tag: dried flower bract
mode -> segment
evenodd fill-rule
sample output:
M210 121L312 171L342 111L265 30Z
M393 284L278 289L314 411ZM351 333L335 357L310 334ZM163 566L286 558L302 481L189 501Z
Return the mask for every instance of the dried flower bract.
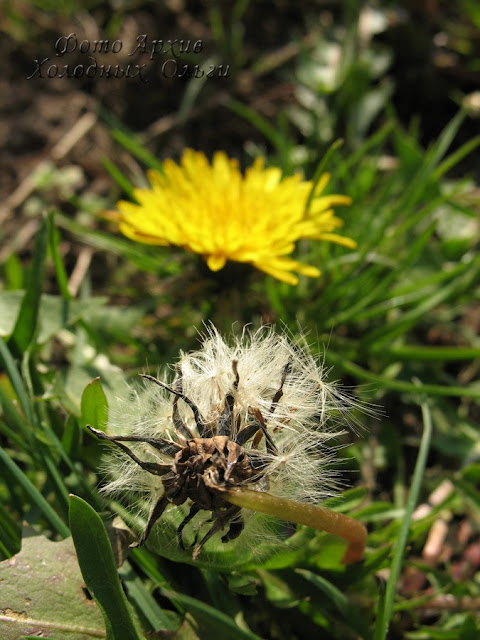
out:
M336 490L335 474L330 468L333 447L328 442L343 430L355 402L325 380L322 366L315 361L306 345L295 344L286 336L266 327L252 334L246 330L229 345L214 328L209 328L199 351L182 355L175 369L175 378L171 384L144 374L145 388L131 391L131 396L118 407L109 424L110 436L90 426L91 431L100 438L114 443L120 451L108 463L112 478L106 488L107 493L121 493L133 490L150 496L151 508L146 527L137 544L144 544L157 521L169 505L190 505L177 530L178 544L185 549L184 529L201 512L211 512L210 527L194 542L193 559L197 558L206 542L221 531L224 544L240 536L244 527L244 509L252 509L333 532L350 540L346 561L357 561L363 554L365 531L362 525L351 519L314 505Z

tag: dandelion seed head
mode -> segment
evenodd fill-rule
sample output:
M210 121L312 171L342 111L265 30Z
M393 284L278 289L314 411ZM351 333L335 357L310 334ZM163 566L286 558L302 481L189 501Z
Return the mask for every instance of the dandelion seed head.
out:
M226 520L227 510L219 496L223 486L243 487L300 502L316 504L339 491L339 474L332 467L339 441L358 402L326 379L323 362L315 359L304 338L295 340L285 332L278 333L272 328L264 327L257 331L244 330L241 335L233 335L226 341L213 326L208 326L202 338L201 348L181 355L169 374L160 371L157 379L146 379L127 389L125 394L111 409L108 427L111 439L126 442L131 453L143 462L143 466L119 449L114 447L104 466L109 478L104 490L108 494L135 501L137 510L142 504L147 513L165 495L171 503L160 520L171 526L175 521L187 538L201 535L211 520L219 520L218 530L229 531L233 539L245 524L244 532L238 536L244 543L261 531L264 540L273 528L260 523L266 519L238 509ZM207 492L213 487L211 498L181 489L188 484L186 473L203 474ZM198 503L200 512L190 524L188 508ZM147 463L160 469L159 475L146 468ZM166 464L172 469L171 474L161 471Z

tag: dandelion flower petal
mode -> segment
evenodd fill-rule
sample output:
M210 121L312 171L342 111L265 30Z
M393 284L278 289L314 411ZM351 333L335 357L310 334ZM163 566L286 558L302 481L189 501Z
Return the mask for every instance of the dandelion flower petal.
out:
M146 244L179 246L202 256L212 271L219 271L229 261L248 263L282 281L297 285L299 279L293 272L310 277L318 277L321 271L313 265L306 265L296 260L282 257L293 253L297 241L303 238L332 242L351 248L357 246L353 240L332 232L342 226L342 220L334 215L333 206L350 204L350 198L340 194L322 195L331 175L323 174L315 186L314 195L307 208L313 184L297 175L282 178L280 168L265 167L264 158L257 158L242 176L237 160L230 158L222 151L215 152L211 164L203 153L190 149L185 149L179 164L169 159L164 162L163 173L152 169L148 174L151 188L137 189L133 192L137 203L119 201L115 217L121 232L130 239Z

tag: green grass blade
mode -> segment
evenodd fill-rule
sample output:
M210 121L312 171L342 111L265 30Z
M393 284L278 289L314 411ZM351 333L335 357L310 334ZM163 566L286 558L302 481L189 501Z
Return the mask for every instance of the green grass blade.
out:
M0 421L0 430L7 438L9 443L16 446L21 450L32 446L33 438L33 431L31 425L21 414L17 409L18 405L5 391L0 385L0 406L3 412L3 416L4 420Z
M476 136L475 138L471 139L450 155L438 166L434 173L434 177L438 180L465 157L469 155L480 143L480 137Z
M326 355L327 362L331 362L338 366L344 371L354 376L359 380L363 380L375 384L376 387L382 389L390 389L410 393L417 391L418 387L413 383L406 381L387 378L384 376L372 373L352 362L345 359L342 355L335 353L330 349ZM474 385L468 387L430 384L421 385L425 393L432 395L456 397L464 397L480 399L480 390Z
M331 145L327 151L323 156L316 167L314 175L312 181L312 187L308 196L307 201L305 207L305 212L308 212L316 189L319 181L329 165L331 159L337 150L343 144L343 140L337 140Z
M256 635L251 632L240 629L231 618L209 605L195 598L176 592L166 590L162 590L163 595L169 598L175 604L179 604L194 617L196 621L200 626L202 632L200 637L205 638L227 638L230 640L262 640Z
M368 152L383 144L394 128L395 124L394 120L390 118L379 130L375 132L353 152L344 158L335 171L336 176L338 176L348 180L349 176L348 175L351 168L357 166L363 158L367 156Z
M127 194L128 198L134 202L137 202L134 193L134 189L131 184L127 177L109 160L105 158L101 161L106 170L109 174L117 183L126 194Z
M116 255L121 255L131 260L140 268L146 271L156 273L160 267L168 268L168 253L162 252L162 248L155 247L155 251L159 257L154 257L148 253L149 247L124 239L123 236L112 236L102 232L87 228L72 220L62 214L57 214L57 219L61 227L66 229L86 241L93 247L102 250L110 251Z
M6 509L0 501L0 557L7 558L11 557L19 551L21 546L21 530L20 523L15 521L14 520L10 511Z
M432 424L430 410L424 400L421 405L424 427L409 494L402 523L394 549L394 553L390 569L390 574L387 582L384 602L379 609L375 631L374 640L386 640L393 611L395 594L401 570L406 545L410 528L411 518L417 503L422 483L432 436ZM424 386L417 386L417 390L424 391Z
M355 320L358 322L384 315L393 309L397 309L408 305L412 305L416 304L425 298L428 289L432 290L441 288L442 283L450 281L454 275L464 271L464 267L462 263L449 271L436 272L424 278L417 280L414 285L407 285L400 283L395 287L389 291L389 297L368 308L355 314Z
M120 129L115 129L112 133L112 137L134 156L144 163L144 164L161 172L163 172L163 165L158 159L145 148L143 144L139 142L133 134Z
M154 556L143 547L132 549L132 558L135 563L151 582L155 583L158 587L168 589L174 589L167 577L167 572L161 570L161 562L158 556ZM184 610L180 605L177 610L184 614ZM120 514L121 517L126 514Z
M145 580L139 577L135 572L129 562L124 562L119 569L119 573L126 586L130 600L135 603L137 610L141 611L154 630L160 629L164 630L174 631L181 626L181 616L175 612L163 609L160 606L145 584Z
M51 487L56 497L63 514L66 516L68 515L68 491L65 485L64 478L59 470L57 461L52 458L48 450L42 457L42 466L47 473L51 483Z
M419 170L405 190L403 196L400 200L400 207L406 211L410 211L421 197L424 192L427 185L433 178L435 169L451 144L458 130L465 115L461 110L447 125L441 133L435 143L426 153L420 165Z
M54 211L50 211L47 218L48 242L55 269L57 280L62 295L66 300L73 299L68 288L68 277L59 251L60 235L55 226L54 217Z
M357 314L364 309L370 307L372 303L378 300L384 292L389 292L392 285L418 258L434 232L435 225L431 224L412 244L407 254L396 266L389 274L380 278L375 278L371 287L362 289L368 292L361 296L354 305L334 316L330 319L331 325L337 325L350 320L355 319Z
M11 336L9 340L9 346L16 357L20 356L28 347L32 340L37 328L38 314L45 273L45 266L47 251L47 221L45 218L42 223L36 237L35 247L27 287L21 304L19 313Z
M469 347L455 346L451 347L437 346L411 345L407 345L389 346L383 345L381 351L395 359L406 361L443 361L468 360L480 358L480 347ZM374 347L371 351L377 351Z
M427 153L427 156L431 156L430 161L433 166L437 164L445 154L452 143L466 115L464 110L460 110L448 123L441 132L437 140Z
M140 630L131 613L119 579L113 554L106 530L101 519L92 507L79 497L70 495L70 524L74 543L81 571L87 587L101 609L105 619L106 626L110 633L106 636L112 640L140 640L144 637Z
M33 410L28 393L16 365L13 357L4 340L0 338L0 362L3 366L5 370L16 395L21 408L25 416L30 423L34 423Z
M47 439L49 448L54 450L58 455L62 461L69 469L73 477L75 477L78 483L89 499L98 509L102 503L95 491L84 475L77 467L67 453L62 443L59 439L54 431L48 423L48 417L42 406L38 407L43 415L41 428L43 433ZM68 493L65 487L64 481L58 478L58 486L63 500L68 504ZM53 463L58 465L58 461Z
M359 612L346 595L333 584L321 576L311 571L304 569L295 569L295 572L300 575L317 588L331 601L342 615L346 624L363 638L367 638L369 634L366 622L360 617Z
M277 150L281 157L285 157L286 153L287 143L284 136L279 133L278 129L256 111L248 106L237 100L230 100L226 105L228 108L251 124L261 132L271 143Z
M61 519L43 496L11 458L7 454L1 447L0 449L0 460L16 481L39 509L50 523L56 532L57 532L63 537L68 537L70 533L69 529Z
M470 286L474 285L480 272L480 255L457 266L458 274L449 282L445 283L443 287L433 291L433 293L422 301L418 303L411 309L400 316L397 321L388 324L373 330L362 339L362 345L377 349L383 348L384 344L390 342L393 338L406 332L417 323L418 320L424 317L426 313L431 311L451 298L458 300L459 295L464 291L468 291Z

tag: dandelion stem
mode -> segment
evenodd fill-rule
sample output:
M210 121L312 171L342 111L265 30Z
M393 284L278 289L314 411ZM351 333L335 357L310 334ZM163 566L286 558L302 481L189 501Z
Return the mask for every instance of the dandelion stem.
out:
M223 497L229 502L235 505L271 515L287 521L298 523L342 537L349 543L342 560L346 564L357 562L363 559L367 538L367 530L363 524L349 517L324 507L301 503L262 492L245 489L235 489L222 492Z

